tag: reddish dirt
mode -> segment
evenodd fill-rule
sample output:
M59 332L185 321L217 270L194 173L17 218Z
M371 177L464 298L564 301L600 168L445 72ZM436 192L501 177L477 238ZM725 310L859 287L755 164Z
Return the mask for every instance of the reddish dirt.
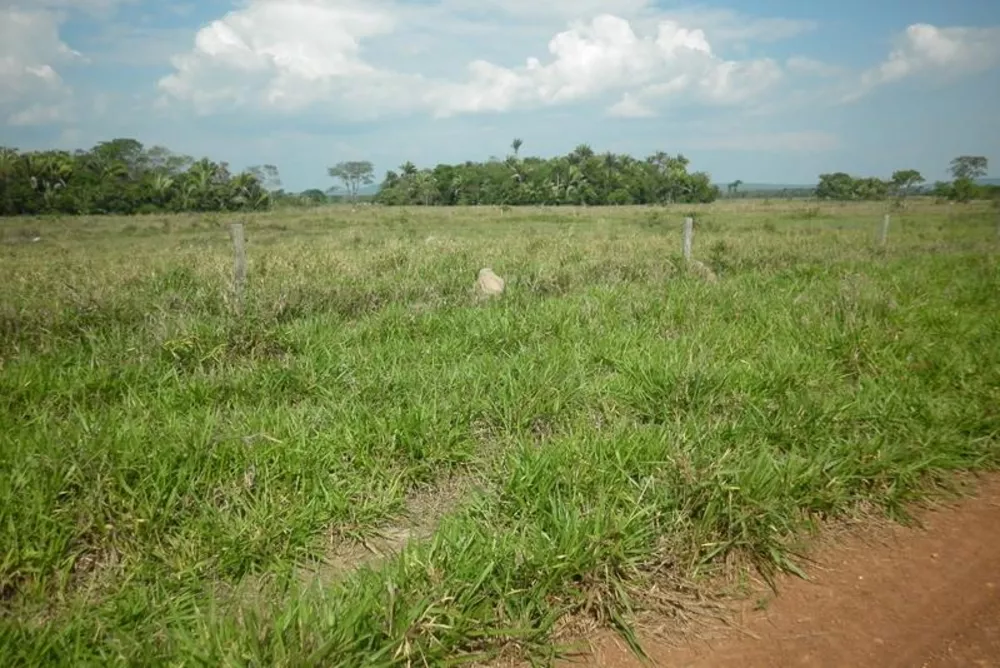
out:
M650 662L641 662L617 636L605 635L591 641L591 654L565 661L562 665L628 668L646 665L692 668L823 667L936 668L955 667L1000 668L1000 476L982 478L976 495L939 508L918 513L922 528L894 526L875 537L853 532L821 552L807 572L811 580L789 577L779 578L778 594L761 610L748 611L726 631L674 646L649 638L639 637Z

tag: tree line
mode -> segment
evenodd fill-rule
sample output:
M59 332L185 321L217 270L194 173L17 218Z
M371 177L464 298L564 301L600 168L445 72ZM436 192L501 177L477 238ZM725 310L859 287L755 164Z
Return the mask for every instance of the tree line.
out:
M520 156L521 140L515 139L511 145L512 153L503 159L494 157L485 162L467 162L455 165L440 164L432 168L419 169L411 162L406 162L397 170L388 170L375 198L376 202L388 205L609 205L710 202L720 197L720 190L705 172L688 172L689 160L681 154L673 156L661 151L654 153L643 159L611 152L597 154L588 144L581 144L566 155L549 158Z
M177 154L161 146L145 147L135 139L119 138L99 143L89 150L24 152L0 146L0 215L41 214L117 214L234 211L325 204L345 198L357 202L362 189L376 182L371 161L346 161L329 168L327 175L341 183L323 190L316 188L297 193L283 191L277 166L258 165L233 174L227 163ZM597 153L584 143L565 155L551 158L521 157L522 140L514 139L508 156L420 169L408 161L395 170L388 170L372 200L383 205L603 205L708 203L723 195L706 172L690 172L688 158L659 151L641 159L611 152ZM726 196L811 197L833 200L876 200L922 193L959 201L998 196L1000 187L975 183L987 173L988 160L980 155L955 157L949 169L955 180L924 187L924 178L917 170L898 170L889 180L838 173L821 174L816 188L754 193L741 192L741 179L726 185Z
M821 174L814 195L820 199L843 201L885 200L889 198L904 198L912 194L924 194L947 200L967 202L976 199L986 199L1000 197L1000 187L993 185L984 185L976 182L988 173L988 158L981 156L958 156L951 161L948 171L953 177L952 181L938 181L931 188L924 187L926 180L919 171L911 169L895 171L889 180L872 177L855 177L844 172Z
M69 214L127 214L159 212L244 210L265 209L272 202L268 187L274 187L278 174L276 166L266 165L232 174L227 163L176 154L163 147L156 146L146 149L138 140L121 138L99 143L90 150L21 152L12 148L0 147L0 215L56 213Z

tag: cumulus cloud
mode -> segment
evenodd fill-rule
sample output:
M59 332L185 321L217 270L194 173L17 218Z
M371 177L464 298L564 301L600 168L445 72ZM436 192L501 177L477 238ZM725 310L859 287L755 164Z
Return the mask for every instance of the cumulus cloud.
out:
M24 10L11 6L0 8L0 112L9 125L36 125L56 122L65 116L71 91L55 68L60 64L80 59L80 55L60 39L59 32L60 15L46 10Z
M553 59L545 65L536 57L528 58L524 67L506 68L483 61L475 61L469 65L470 78L462 83L441 86L429 96L437 115L446 116L461 112L506 111L511 109L563 103L591 97L610 91L643 87L674 78L689 71L702 70L705 63L713 60L711 49L702 32L683 28L672 22L663 22L655 35L641 37L635 33L627 20L610 15L601 15L586 23L577 23L552 38L548 46Z
M191 102L202 114L237 105L248 105L287 111L300 109L319 102L335 105L349 105L355 113L365 114L376 107L383 111L409 104L401 95L409 77L379 70L361 58L361 41L391 32L395 26L394 16L371 3L319 2L304 0L257 0L245 8L231 12L196 32L193 50L171 59L176 72L160 80L159 87L170 96Z
M172 98L188 101L203 113L245 104L271 110L296 110L326 104L330 114L343 117L371 117L393 113L421 111L441 118L466 113L501 112L570 103L604 96L630 94L611 108L619 116L651 115L653 105L672 95L686 94L705 104L742 103L781 79L781 67L771 60L729 61L715 54L703 30L664 19L653 24L605 13L586 21L575 21L548 40L548 58L527 57L522 65L511 67L481 59L470 61L461 80L427 77L373 66L364 56L365 42L391 34L401 26L391 5L329 0L252 0L248 6L229 13L198 31L192 51L173 58L174 72L160 81L160 89ZM524 14L540 10L537 2L489 3L475 5L481 11ZM648 11L646 1L621 0L614 2L628 15ZM545 10L556 15L580 9L579 3L556 2ZM444 7L461 7L466 0L444 0Z
M919 74L930 74L949 77L963 75L988 70L1000 64L1000 26L980 28L966 27L938 27L923 23L910 25L895 41L896 45L885 61L863 73L856 88L844 97L845 101L856 100L876 87Z

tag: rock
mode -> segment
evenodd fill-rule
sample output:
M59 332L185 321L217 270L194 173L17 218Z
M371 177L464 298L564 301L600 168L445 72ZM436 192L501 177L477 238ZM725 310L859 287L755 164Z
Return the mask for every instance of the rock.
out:
M497 275L489 268L483 268L479 270L475 288L476 293L482 297L490 297L499 295L503 293L505 289L505 281Z

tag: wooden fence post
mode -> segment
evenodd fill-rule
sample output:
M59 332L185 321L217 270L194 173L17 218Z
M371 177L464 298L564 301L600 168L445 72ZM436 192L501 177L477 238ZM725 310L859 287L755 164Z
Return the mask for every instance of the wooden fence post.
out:
M693 232L693 217L685 217L683 231L683 257L686 262L690 262L692 258Z
M890 223L890 214L886 213L883 218L882 224L880 230L879 239L879 243L882 248L886 248L887 244L888 235Z
M242 222L231 223L231 235L233 243L234 253L234 267L233 288L238 312L242 310L244 286L246 278L247 263L244 233L244 227Z

